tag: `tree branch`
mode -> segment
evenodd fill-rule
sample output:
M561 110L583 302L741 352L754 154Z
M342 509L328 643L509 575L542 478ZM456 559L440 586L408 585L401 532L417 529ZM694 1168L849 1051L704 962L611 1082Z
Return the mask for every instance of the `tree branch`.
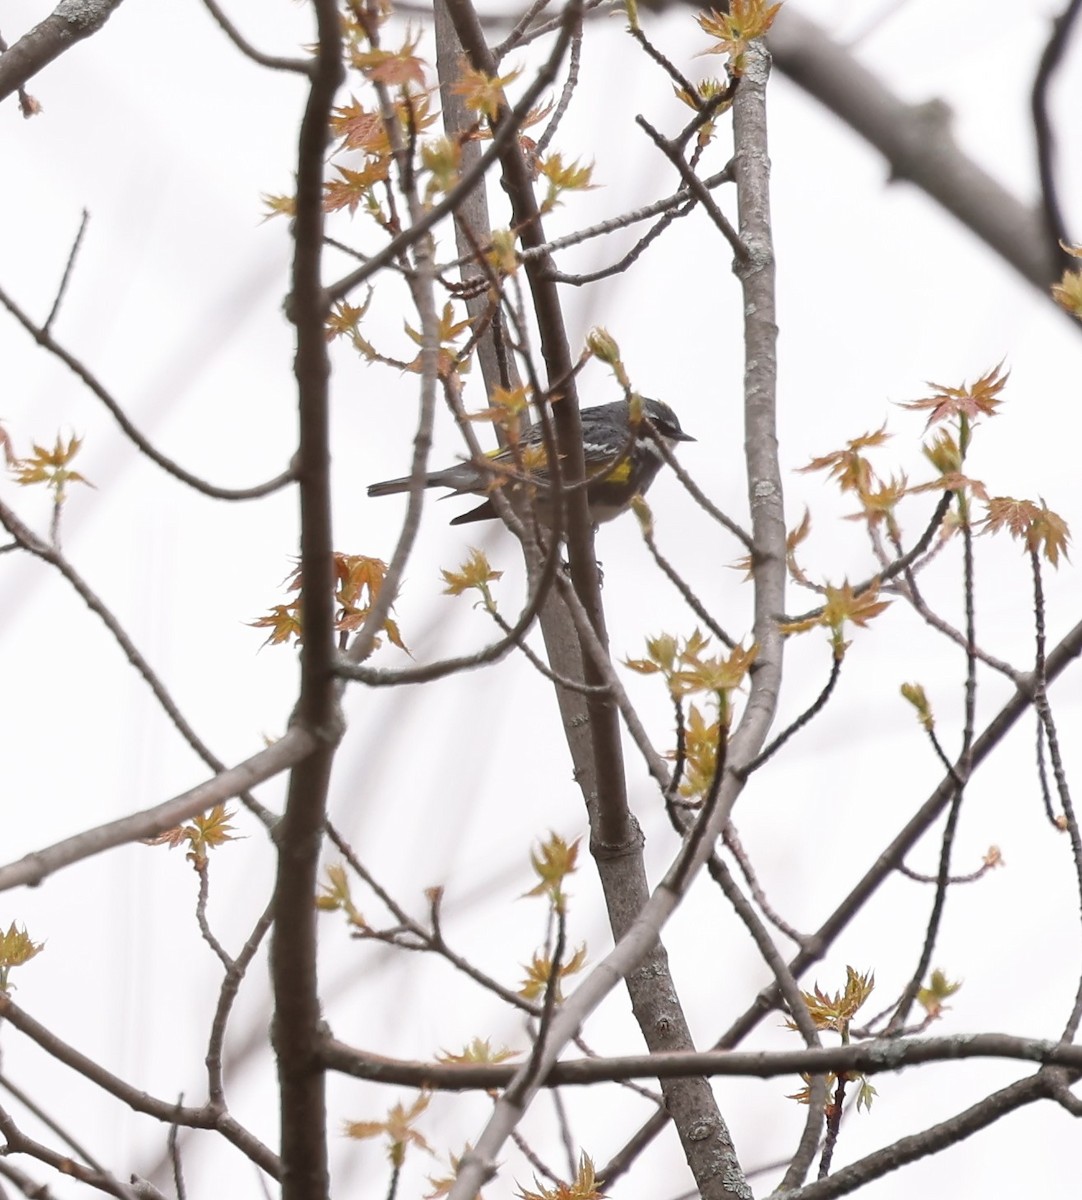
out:
M80 41L99 31L122 0L61 0L52 13L21 38L0 56L0 101L21 87L40 70Z
M1057 276L1056 254L1047 239L1041 214L1017 199L960 150L949 129L949 115L941 104L912 105L903 101L814 23L787 6L779 15L767 39L779 69L880 151L889 162L893 179L910 181L937 201L1044 295Z
M294 724L281 739L243 762L156 806L86 830L0 867L0 892L19 886L36 886L57 870L121 845L155 836L293 767L317 747L315 736Z
M317 748L291 772L284 815L276 832L278 867L272 905L274 924L270 960L274 999L273 1040L278 1066L282 1200L323 1200L328 1194L325 1080L318 1058L321 1023L315 897L331 766L342 729L337 707L330 488L329 419L329 360L324 327L330 302L321 278L324 224L323 197L324 164L332 106L343 75L340 18L336 0L312 0L319 32L311 85L299 134L291 314L296 328L295 374L298 388L299 444L296 458L300 511L300 574L304 604L304 639L301 649L301 685L293 721L316 737Z

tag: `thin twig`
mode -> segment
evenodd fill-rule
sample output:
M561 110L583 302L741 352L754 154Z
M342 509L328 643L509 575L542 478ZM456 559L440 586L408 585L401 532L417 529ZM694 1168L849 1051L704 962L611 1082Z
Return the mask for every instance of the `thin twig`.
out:
M568 109L578 82L582 48L582 23L580 15L577 27L574 32L568 55L568 72L557 105L542 134L538 139L534 152L538 160L543 156L555 135Z
M380 884L360 860L352 848L332 823L328 821L326 828L329 837L354 872L378 897L398 921L401 927L416 936L424 947L444 958L458 970L507 1003L535 1018L541 1014L540 1006L501 984L452 949L445 941L436 921L432 930L428 930L408 914ZM438 910L434 907L434 915Z
M794 927L784 920L769 901L741 841L734 824L730 822L726 827L723 836L724 844L733 856L748 886L755 903L769 922L798 946L805 947L810 940Z
M1 287L0 302L38 344L67 366L104 405L124 433L140 452L172 476L204 495L217 499L236 501L258 499L273 493L292 483L295 477L291 467L266 482L247 488L225 488L212 484L189 472L153 446L128 417L121 406L84 364L56 341L46 326L37 326L26 313Z
M842 654L834 654L828 679L821 691L811 705L780 733L745 767L741 769L742 774L746 777L759 768L782 747L785 743L824 709L833 691L839 677L843 658Z
M1059 197L1055 168L1055 138L1049 107L1049 98L1052 82L1064 56L1076 22L1082 10L1082 0L1069 0L1064 10L1053 22L1051 34L1042 53L1034 80L1031 97L1031 110L1033 120L1045 231L1053 254L1058 256L1060 265L1065 269L1074 265L1074 259L1061 247L1070 241Z
M209 896L209 874L207 862L205 860L195 866L199 880L196 910L197 923L203 939L219 959L228 974L235 964L210 928L207 918L206 909Z
M166 1102L134 1087L70 1045L51 1032L13 1002L10 997L0 992L0 1017L33 1041L54 1059L75 1071L135 1112L146 1114L164 1123L177 1123L193 1128L216 1130L257 1165L277 1180L280 1172L279 1160L270 1150L226 1113L209 1105L198 1107L182 1107L173 1102Z
M178 1139L179 1126L175 1123L170 1126L167 1138L167 1146L172 1168L176 1200L186 1200L187 1193L183 1173L183 1168ZM183 1101L183 1093L178 1098L178 1105Z
M71 247L62 277L51 309L42 328L48 334L57 315L68 286L75 261L77 256L88 224L89 214L87 209L83 207L79 227Z
M73 1150L75 1154L94 1170L103 1171L103 1166L74 1136L66 1130L20 1088L0 1072L0 1085L14 1097L38 1120Z
M706 626L728 649L735 648L736 641L724 630L691 588L687 582L661 553L656 544L652 521L640 523L644 541L656 565L677 589L689 607Z
M710 193L674 144L660 133L643 116L637 115L635 121L676 168L685 184L703 207L713 222L729 243L737 260L742 261L747 260L748 252L736 231L717 205Z
M241 983L251 962L272 924L272 910L269 901L238 954L227 969L220 988L210 1032L205 1060L208 1076L208 1089L209 1105L225 1109L225 1102L222 1051L228 1020Z
M314 61L269 55L258 50L247 41L226 15L216 0L203 0L204 5L210 14L235 47L247 57L259 65L272 69L296 73L310 78L314 69Z
M212 771L219 774L227 770L226 765L212 753L185 718L165 685L132 641L113 613L83 579L64 555L38 538L7 505L0 501L0 522L26 551L55 568L71 585L87 606L104 624L128 660L150 689L161 708L183 739ZM269 829L274 827L276 817L247 790L240 797L245 806Z

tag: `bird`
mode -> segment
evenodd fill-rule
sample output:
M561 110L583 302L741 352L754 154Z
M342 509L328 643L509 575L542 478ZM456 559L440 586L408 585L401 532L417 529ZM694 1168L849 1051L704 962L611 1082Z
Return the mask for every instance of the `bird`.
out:
M629 401L622 400L580 411L587 484L587 499L590 518L595 527L627 510L634 496L646 492L666 460L648 429L637 427L632 431ZM446 487L450 495L489 494L500 483L500 467L506 467L517 476L528 475L541 494L537 513L543 524L548 524L544 494L549 476L545 462L542 429L536 421L522 430L516 451L507 446L487 456L491 469L467 460L427 474L423 480L423 488ZM672 450L679 442L693 442L697 439L684 432L673 410L660 400L644 398L641 407L660 439ZM371 484L366 491L370 498L408 492L411 486L410 475ZM490 495L481 505L451 519L450 525L459 525L499 517Z

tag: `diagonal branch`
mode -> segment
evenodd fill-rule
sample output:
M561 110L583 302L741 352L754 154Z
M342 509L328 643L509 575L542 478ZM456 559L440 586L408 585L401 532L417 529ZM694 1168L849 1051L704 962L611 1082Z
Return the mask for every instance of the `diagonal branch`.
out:
M127 416L120 404L84 364L54 339L50 331L52 313L44 326L38 327L23 309L0 287L0 302L37 343L67 366L104 405L137 449L166 472L200 493L217 499L234 500L257 499L272 493L293 482L294 476L292 469L288 469L266 482L246 488L225 488L212 484L189 472L154 447Z
M767 38L778 68L882 153L890 165L892 178L911 182L937 201L1044 295L1057 275L1055 247L1047 240L1042 214L1017 198L961 151L949 128L949 112L940 104L913 105L900 99L870 70L856 61L850 51L833 40L815 23L785 5Z
M0 867L0 892L19 886L36 886L59 869L125 844L155 836L292 768L316 748L316 737L294 724L277 742L240 763L156 806L88 829Z
M78 42L98 32L122 0L61 0L52 13L21 38L0 56L0 101L20 88L39 71Z

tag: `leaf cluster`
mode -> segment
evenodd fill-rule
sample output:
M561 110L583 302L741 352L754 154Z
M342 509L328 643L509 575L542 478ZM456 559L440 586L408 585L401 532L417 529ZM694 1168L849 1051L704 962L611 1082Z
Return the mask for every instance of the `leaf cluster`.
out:
M209 851L235 839L235 827L230 823L235 814L223 804L218 804L209 812L193 818L191 823L174 827L152 838L146 839L147 845L166 845L172 848L184 845L188 847L185 857L199 873L207 867Z
M759 650L755 644L746 649L738 645L725 654L708 655L711 638L697 629L681 644L673 635L663 634L646 640L646 658L625 659L625 666L642 675L660 674L665 680L674 699L681 699L691 695L708 693L720 698L724 707L726 695L744 683Z
M344 635L354 631L363 625L378 597L386 576L387 564L381 559L363 555L350 555L337 552L332 556L334 596L336 601L335 628ZM247 623L252 627L270 629L264 645L274 645L290 642L298 644L303 641L303 602L301 570L299 566L284 583L288 590L297 592L297 596L290 602L273 606L267 615ZM395 620L388 615L380 626L391 643L408 653ZM377 648L381 643L378 637L374 643Z
M0 993L8 994L14 987L9 978L10 971L19 966L23 965L39 954L44 947L44 943L37 943L32 940L24 927L20 929L13 920L6 932L0 933Z

